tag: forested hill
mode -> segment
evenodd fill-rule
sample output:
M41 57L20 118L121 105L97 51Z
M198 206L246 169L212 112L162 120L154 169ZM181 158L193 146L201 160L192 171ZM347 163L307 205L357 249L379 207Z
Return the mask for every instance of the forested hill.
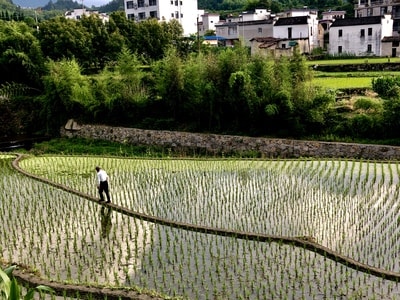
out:
M305 6L321 10L326 10L330 9L335 10L346 10L348 16L352 16L354 8L353 7L352 1L346 0L198 0L198 4L199 8L214 11L231 11L252 10L256 8L265 8L269 9L274 13L281 12L288 9L295 8L301 8Z
M50 9L74 9L77 4L80 8L82 5L82 0L0 0L0 3L7 2L23 8L41 8L49 10ZM90 8L94 6L95 7L107 6L107 5L111 4L112 0L83 0L83 5ZM114 0L117 2L122 2L118 0Z
M257 8L265 8L269 9L274 13L280 12L292 8L300 8L306 6L312 8L316 8L320 10L330 9L335 10L339 9L347 11L347 15L350 16L353 14L353 4L348 0L198 0L198 5L199 9L204 9L208 11L222 12L223 11L236 11L251 10ZM0 0L0 9L10 10L12 6L36 8L40 7L46 10L67 10L82 6L82 0L72 1L74 0ZM123 0L84 0L83 2L84 6L89 7L94 6L100 10L109 12L113 11L122 10L124 6Z

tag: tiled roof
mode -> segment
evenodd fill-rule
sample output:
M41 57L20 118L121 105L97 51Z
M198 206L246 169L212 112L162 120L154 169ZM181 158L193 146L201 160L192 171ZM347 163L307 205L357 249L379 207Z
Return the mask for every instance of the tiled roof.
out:
M251 41L255 41L261 43L274 41L278 41L282 39L278 38L272 37L255 37L250 40Z
M270 19L265 19L267 20L261 20L247 21L241 22L243 21L233 22L227 22L216 24L215 23L215 27L230 27L239 25L240 26L261 25L272 24L274 20Z
M336 19L331 26L332 27L355 26L360 25L377 24L381 24L381 21L382 17L380 16L371 16L369 17L349 18L340 19Z
M275 26L281 26L294 25L298 25L307 24L308 16L299 16L297 17L279 18L274 25Z
M400 42L400 36L385 36L384 38L383 36L382 42Z

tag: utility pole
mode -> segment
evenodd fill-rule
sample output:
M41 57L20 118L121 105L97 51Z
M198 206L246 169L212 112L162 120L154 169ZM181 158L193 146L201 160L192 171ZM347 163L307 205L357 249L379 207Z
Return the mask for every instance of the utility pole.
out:
M243 46L245 46L245 42L244 29L244 15L239 15L239 20L238 25L239 25L240 24L240 20L241 18L242 34ZM239 26L238 27L238 34L240 37L240 31Z
M199 16L197 16L197 24L196 22L197 26L197 37L198 49L198 53L200 53L200 42L199 27Z

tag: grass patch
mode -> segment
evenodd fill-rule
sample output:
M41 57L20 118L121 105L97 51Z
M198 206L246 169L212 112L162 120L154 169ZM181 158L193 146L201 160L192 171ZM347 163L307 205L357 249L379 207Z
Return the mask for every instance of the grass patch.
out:
M332 77L339 78L347 78L368 77L374 77L393 76L395 77L400 76L400 72L394 71L371 71L365 72L367 71L361 72L330 72L314 71L313 74L314 78Z
M340 59L318 60L311 61L307 61L308 66L309 65L334 65L355 64L364 64L369 63L367 64L386 63L400 63L400 58L398 57L392 57L388 59L387 57L372 57L370 58L358 58Z
M344 77L317 77L312 80L313 84L317 86L326 88L335 89L358 88L372 88L372 78L370 77L350 77L352 78Z
M29 152L35 155L48 154L79 155L117 156L120 157L146 157L157 158L180 157L210 157L243 158L260 158L260 153L253 151L225 153L210 153L205 149L199 148L195 149L181 148L174 148L158 146L144 145L135 145L125 144L103 140L88 139L80 138L58 138L48 141L34 144L32 149Z
M101 140L95 140L79 138L58 138L48 141L35 144L29 152L35 155L50 154L79 155L92 155L107 156L130 157L162 158L171 157L186 157L195 158L199 157L206 158L250 158L260 158L260 153L256 152L236 153L224 153L218 155L214 153L207 153L199 151L196 152L187 150L173 151L169 148L165 148L158 146L138 146L122 144ZM364 144L375 144L400 146L400 139L382 140L366 140L354 139L350 137L340 137L332 135L326 135L324 136L312 136L304 137L304 139L309 140L336 142L350 142Z
M96 155L119 156L135 157L136 156L153 156L157 157L162 156L166 156L166 150L160 147L151 146L138 146L107 141L81 138L58 138L35 144L30 151L34 154L54 154L77 155Z

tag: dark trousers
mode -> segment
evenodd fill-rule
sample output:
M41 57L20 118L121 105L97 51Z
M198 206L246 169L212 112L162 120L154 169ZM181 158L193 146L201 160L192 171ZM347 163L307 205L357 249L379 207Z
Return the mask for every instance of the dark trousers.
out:
M105 192L107 199L107 201L110 201L109 189L108 182L106 181L102 181L104 182L100 182L99 190L100 198L103 202L104 200L103 192Z

